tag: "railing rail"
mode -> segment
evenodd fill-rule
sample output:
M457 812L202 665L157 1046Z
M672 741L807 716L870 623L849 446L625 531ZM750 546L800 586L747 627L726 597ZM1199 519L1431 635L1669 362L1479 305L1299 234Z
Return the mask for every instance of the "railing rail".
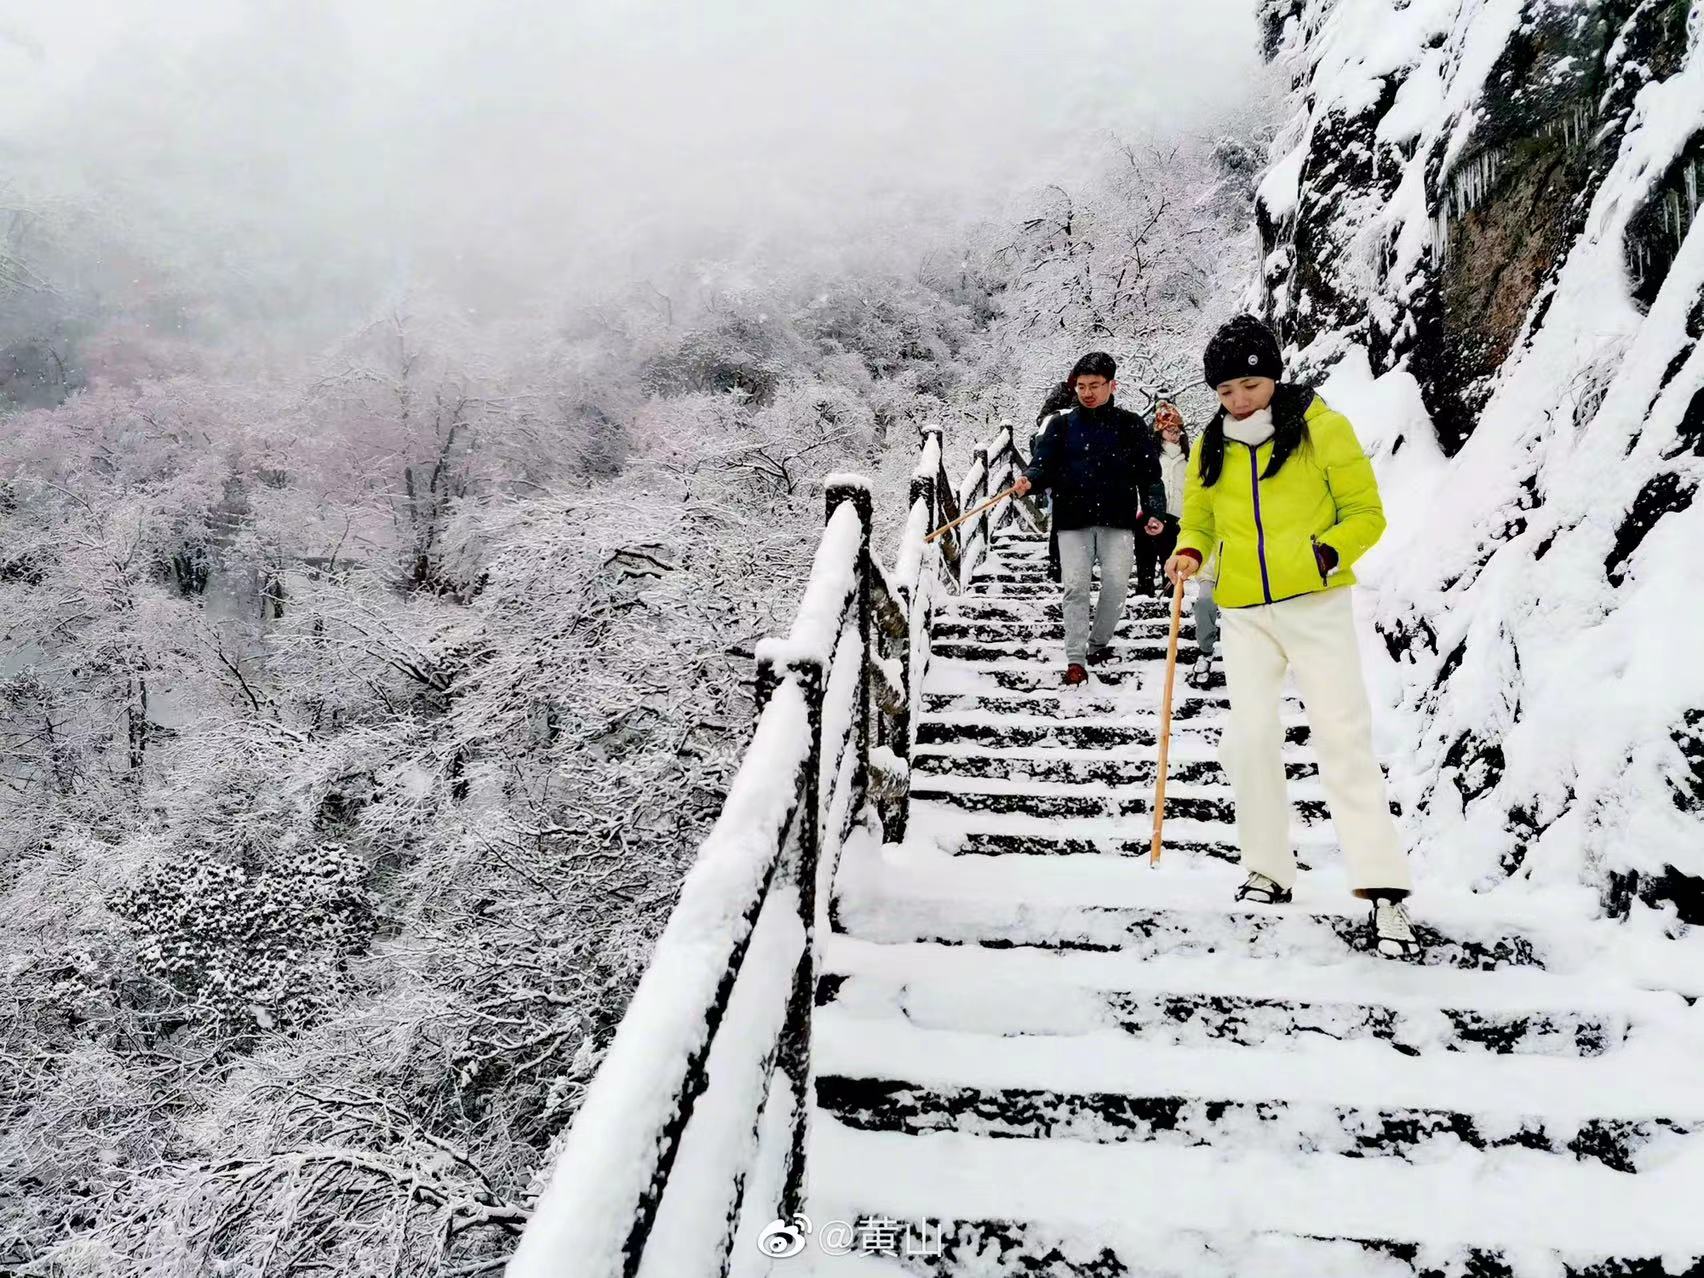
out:
M766 1262L758 1244L764 1226L800 1211L804 1200L811 1014L818 970L819 929L834 927L832 886L842 844L859 820L877 820L888 840L904 837L912 738L929 663L929 622L940 594L967 586L1011 504L986 512L931 544L926 533L1006 485L1025 462L1005 422L956 489L948 479L939 427L925 428L891 570L872 549L873 494L860 475L826 478L826 520L803 599L788 635L758 645L757 726L717 821L702 846L621 1024L569 1130L557 1141L529 1224L507 1269L511 1278L708 1278L759 1272Z

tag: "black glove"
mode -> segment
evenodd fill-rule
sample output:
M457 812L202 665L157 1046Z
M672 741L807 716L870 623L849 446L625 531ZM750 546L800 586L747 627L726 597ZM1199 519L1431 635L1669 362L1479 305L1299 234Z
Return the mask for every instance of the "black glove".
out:
M1314 554L1320 574L1324 579L1339 562L1338 552L1330 545L1315 541L1313 545Z

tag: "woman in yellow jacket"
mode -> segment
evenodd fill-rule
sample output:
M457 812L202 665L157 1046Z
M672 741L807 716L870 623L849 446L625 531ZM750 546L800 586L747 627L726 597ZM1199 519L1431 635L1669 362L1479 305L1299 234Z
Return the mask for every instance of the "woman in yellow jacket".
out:
M1188 468L1178 546L1165 571L1174 583L1193 577L1208 556L1217 551L1223 653L1231 706L1221 753L1233 788L1242 861L1248 875L1236 899L1288 903L1297 869L1290 841L1280 706L1283 675L1293 670L1306 707L1331 813L1355 896L1372 900L1371 942L1379 952L1412 958L1421 952L1403 903L1412 884L1371 740L1371 712L1362 673L1351 604L1352 566L1383 532L1385 521L1374 472L1349 422L1307 387L1280 383L1283 362L1275 335L1254 316L1240 316L1221 329L1205 351L1206 381L1218 391L1222 408L1209 423Z

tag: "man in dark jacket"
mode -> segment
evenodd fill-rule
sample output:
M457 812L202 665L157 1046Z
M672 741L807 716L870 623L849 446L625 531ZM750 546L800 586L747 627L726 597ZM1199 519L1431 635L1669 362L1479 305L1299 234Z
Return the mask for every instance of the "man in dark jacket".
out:
M1094 352L1079 359L1070 376L1078 404L1040 435L1032 464L1016 483L1018 496L1040 487L1051 493L1053 527L1058 535L1063 580L1067 685L1086 680L1085 664L1099 664L1110 655L1110 643L1121 616L1133 562L1135 532L1140 526L1152 536L1164 531L1165 497L1156 436L1140 415L1114 406L1116 362L1105 352ZM1099 561L1103 580L1091 627L1089 606L1094 564Z
M1071 381L1067 379L1061 382L1048 393L1037 415L1037 428L1030 438L1030 450L1032 457L1039 451L1040 436L1077 404L1076 392ZM1057 531L1050 521L1048 544L1048 577L1055 582L1062 581Z

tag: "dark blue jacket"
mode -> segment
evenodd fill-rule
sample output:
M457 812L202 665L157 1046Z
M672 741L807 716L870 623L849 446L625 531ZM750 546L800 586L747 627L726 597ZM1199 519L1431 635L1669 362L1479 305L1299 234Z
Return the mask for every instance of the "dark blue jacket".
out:
M1059 530L1075 530L1099 525L1135 529L1148 517L1162 518L1167 514L1157 435L1141 416L1118 407L1111 401L1091 411L1080 405L1050 422L1037 442L1033 461L1025 473L1033 486L1051 491L1053 526Z

